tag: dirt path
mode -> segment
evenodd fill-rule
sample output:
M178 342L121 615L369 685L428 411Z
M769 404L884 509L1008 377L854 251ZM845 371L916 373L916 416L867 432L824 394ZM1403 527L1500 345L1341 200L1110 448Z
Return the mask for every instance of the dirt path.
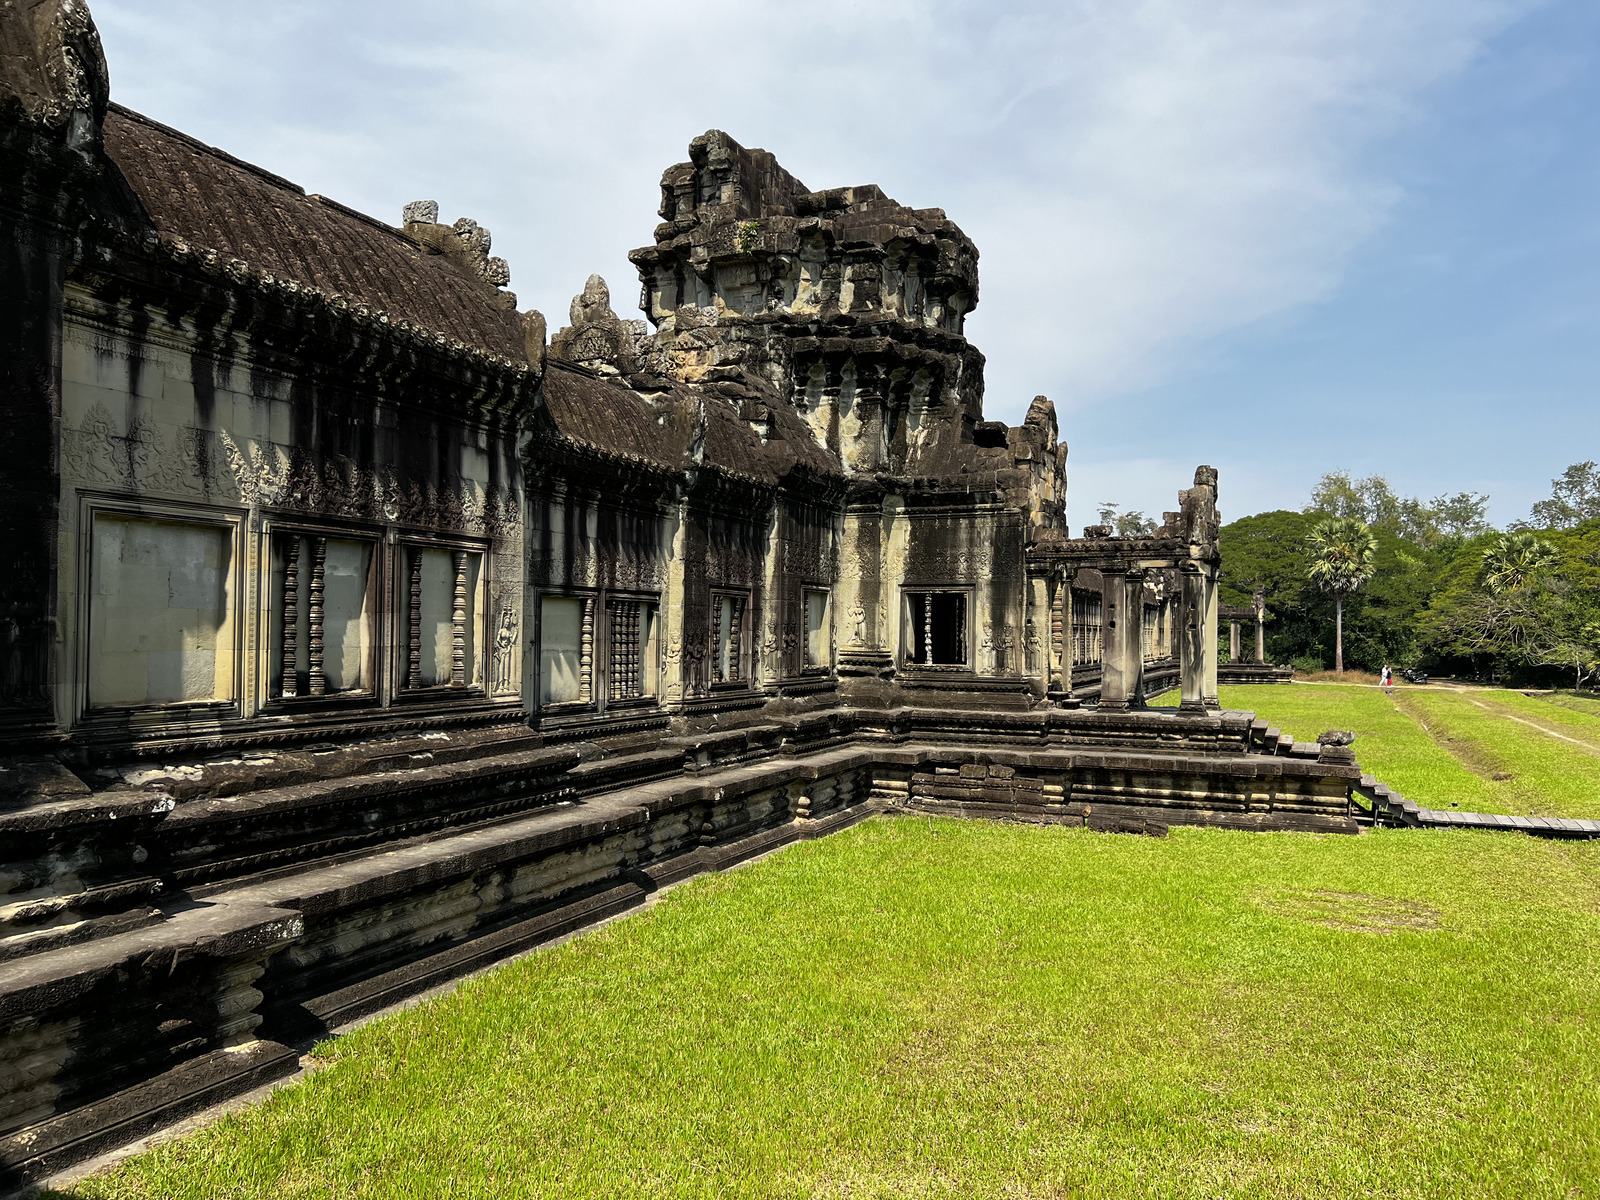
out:
M1468 697L1469 702L1499 718L1510 720L1536 730L1549 736L1570 743L1591 754L1600 755L1600 746L1593 742L1550 729L1531 720L1517 715L1501 705L1486 703L1473 697Z
M1502 691L1509 690L1503 685L1459 684L1440 681L1424 685L1406 684L1399 681L1387 689L1392 695L1413 691L1430 692L1434 694L1453 692L1484 691ZM1382 689L1382 685L1376 683L1346 682L1327 680L1307 680L1295 679L1290 682L1296 686L1360 687L1372 689ZM1536 695L1553 694L1551 689L1519 689L1513 689L1524 695Z
M1421 728L1435 744L1448 753L1466 769L1481 778L1499 786L1515 783L1516 777L1510 766L1485 746L1451 728L1448 723L1448 715L1434 719L1438 725L1430 723L1430 717L1409 701L1412 697L1396 692L1392 697L1396 708Z

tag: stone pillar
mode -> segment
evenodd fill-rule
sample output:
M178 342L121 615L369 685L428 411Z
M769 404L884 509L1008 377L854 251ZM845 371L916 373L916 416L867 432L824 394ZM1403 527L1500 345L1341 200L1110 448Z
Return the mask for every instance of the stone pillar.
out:
M1230 639L1229 662L1239 662L1241 651L1241 634L1240 621L1236 619L1230 619Z
M1130 707L1144 708L1144 572L1135 569L1127 574L1124 592L1125 600L1123 613L1125 629L1124 640L1128 677L1128 699Z
M677 504L669 530L665 585L661 601L660 616L662 653L661 700L665 705L680 705L687 697L690 680L684 653L695 633L686 627L685 614L686 586L685 561L688 539L688 503L685 499Z
M1072 587L1076 572L1070 568L1060 574L1056 586L1053 616L1056 630L1056 639L1052 648L1055 658L1053 666L1053 685L1064 694L1070 695L1072 691L1073 641L1073 618Z
M1179 607L1179 640L1181 711L1202 712L1205 708L1205 585L1200 566L1188 563L1181 571L1181 595ZM1211 656L1215 658L1214 641Z
M1215 568L1207 567L1203 571L1204 601L1204 633L1206 650L1204 657L1204 701L1206 709L1219 710L1218 675L1219 598Z
M58 662L57 605L57 545L59 524L63 291L66 271L66 232L52 228L50 206L69 207L55 190L43 191L54 172L40 169L59 148L43 136L32 142L19 130L14 141L0 142L0 158L6 161L3 204L7 216L0 224L0 313L0 460L5 466L0 485L0 744L13 753L50 746L57 733L55 691L59 685L62 719L70 721L74 706L71 664ZM14 194L11 179L36 174L42 191L34 196ZM21 23L33 18L13 15L8 4L3 20Z
M1129 706L1129 699L1134 681L1128 637L1132 622L1127 618L1128 577L1125 571L1104 569L1102 573L1102 665L1100 711L1125 711ZM1133 647L1132 656L1137 656L1137 647Z
M1024 668L1032 690L1041 697L1048 692L1054 677L1052 634L1052 607L1050 601L1050 580L1048 574L1035 574L1028 578L1028 610L1024 621L1021 650Z
M1258 664L1265 664L1264 641L1264 609L1257 608L1255 614L1255 646L1254 661Z

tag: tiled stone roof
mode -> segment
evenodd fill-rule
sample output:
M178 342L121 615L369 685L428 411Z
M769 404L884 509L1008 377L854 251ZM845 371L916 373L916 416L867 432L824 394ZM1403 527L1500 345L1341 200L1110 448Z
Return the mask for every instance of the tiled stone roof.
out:
M421 245L397 229L326 198L307 194L297 185L124 108L112 104L104 124L105 148L141 201L159 234L239 260L282 279L373 306L397 318L513 362L527 360L522 319L495 289L456 267L446 256Z

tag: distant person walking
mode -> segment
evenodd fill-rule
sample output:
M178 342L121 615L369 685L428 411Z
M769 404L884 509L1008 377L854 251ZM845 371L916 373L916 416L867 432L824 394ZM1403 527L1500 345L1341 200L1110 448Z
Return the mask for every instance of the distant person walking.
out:
M1392 691L1393 686L1391 669L1389 665L1385 664L1381 670L1381 685L1385 691Z

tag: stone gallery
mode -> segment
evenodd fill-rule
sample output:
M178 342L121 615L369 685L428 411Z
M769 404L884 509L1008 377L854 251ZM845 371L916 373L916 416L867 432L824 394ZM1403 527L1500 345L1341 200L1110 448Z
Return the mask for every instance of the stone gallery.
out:
M1201 466L1155 534L1066 530L1067 448L1043 396L1014 428L984 417L984 358L963 332L979 297L976 247L940 209L905 207L872 185L812 190L761 151L712 130L664 173L654 242L634 252L645 320L616 316L604 281L591 278L558 332L518 303L487 229L419 200L388 224L114 104L91 18L73 0L8 0L0 9L0 372L0 737L0 1181L31 1179L293 1070L309 1039L445 980L637 904L661 885L880 813L915 810L1162 833L1170 822L1354 832L1350 749L1298 744L1218 703L1218 476ZM1145 706L1176 684L1181 706Z

